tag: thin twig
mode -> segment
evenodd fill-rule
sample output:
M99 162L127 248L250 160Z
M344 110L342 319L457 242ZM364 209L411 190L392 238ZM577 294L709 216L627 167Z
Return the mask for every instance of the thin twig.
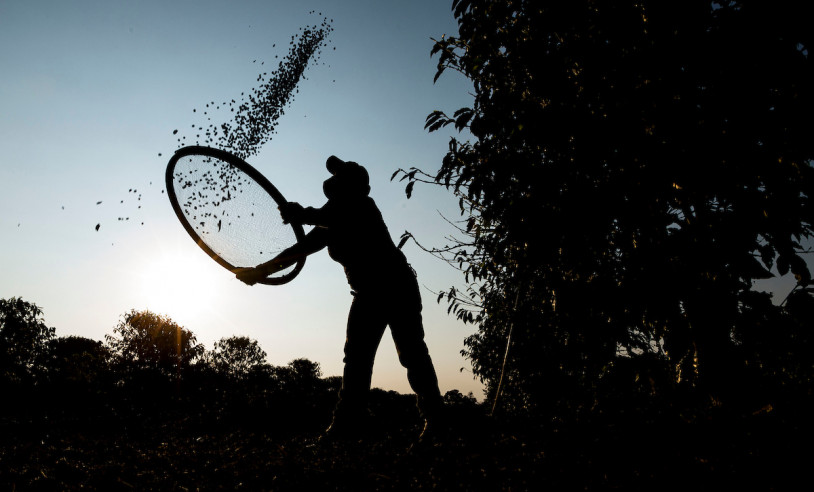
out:
M494 416L501 392L505 374L506 362L507 362L511 341L512 334L514 323L514 319L513 319L509 326L509 332L507 338L507 342L498 385L496 392L495 397L491 411L491 416ZM514 311L516 314L520 292L518 288L514 305Z

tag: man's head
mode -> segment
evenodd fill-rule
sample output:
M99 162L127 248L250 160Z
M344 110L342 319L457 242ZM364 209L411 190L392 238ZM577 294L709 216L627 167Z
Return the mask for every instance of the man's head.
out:
M328 199L332 199L347 198L357 196L366 196L370 193L369 176L365 168L354 162L348 161L344 161L334 156L330 156L326 162L326 168L333 175L325 181L323 185L323 191Z

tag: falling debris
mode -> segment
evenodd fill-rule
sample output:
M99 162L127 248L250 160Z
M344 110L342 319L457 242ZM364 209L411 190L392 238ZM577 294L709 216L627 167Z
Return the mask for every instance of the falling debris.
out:
M217 104L214 100L204 104L204 112L208 121L212 121L213 110L229 109L230 120L219 125L213 123L192 125L194 141L195 145L204 145L226 150L244 159L257 154L262 146L269 141L276 130L277 123L298 92L298 85L310 63L315 62L319 59L323 48L328 42L328 36L333 31L332 22L324 17L321 24L304 27L296 34L291 37L289 52L273 71L260 73L255 80L260 84L248 92L241 92L241 101L231 100ZM178 149L188 145L185 135L178 135ZM197 114L197 107L192 110ZM178 134L176 129L172 135Z
M263 145L269 142L276 131L277 124L297 94L300 82L306 79L305 71L320 59L323 48L327 47L333 27L331 22L320 13L313 25L302 27L290 39L287 55L281 54L267 69L262 60L256 59L265 72L259 70L254 85L234 99L205 101L200 113L193 107L194 118L207 118L185 126L175 126L172 132L179 148L191 145L205 145L225 150L244 159L257 154ZM122 224L130 220L124 213L131 212L134 222L142 224L142 195L133 187L126 191L137 195L136 209L132 210L133 201L124 206L124 200L120 200L118 223ZM225 234L233 220L221 214L221 209L217 214L206 219L207 226ZM230 199L236 195L236 190L226 190L223 199ZM160 157L170 149L166 148L156 154ZM203 203L213 198L198 197ZM99 232L100 223L94 229ZM161 189L161 194L165 194L166 189ZM95 205L103 204L101 199ZM111 197L107 197L109 207ZM145 202L150 194L145 195Z

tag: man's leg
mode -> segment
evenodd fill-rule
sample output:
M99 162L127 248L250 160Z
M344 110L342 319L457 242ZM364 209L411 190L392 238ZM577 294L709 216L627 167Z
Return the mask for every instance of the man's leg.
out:
M419 319L419 323L403 323L399 321L391 324L391 328L401 364L407 369L407 376L411 387L416 394L418 407L422 417L428 419L436 417L442 406L442 398L440 392L436 373L426 345L423 339L423 329Z
M406 284L398 300L399 307L389 314L390 326L400 362L407 370L407 376L411 387L416 394L419 410L423 418L430 420L439 417L442 405L442 398L440 392L436 373L425 340L421 313L422 307L417 283L413 276Z
M339 395L339 400L335 409L333 422L328 430L328 434L341 434L359 432L358 428L367 410L367 400L371 384L373 366L377 349L386 327L386 319L382 316L377 301L360 293L355 295L349 314L346 337L343 380Z

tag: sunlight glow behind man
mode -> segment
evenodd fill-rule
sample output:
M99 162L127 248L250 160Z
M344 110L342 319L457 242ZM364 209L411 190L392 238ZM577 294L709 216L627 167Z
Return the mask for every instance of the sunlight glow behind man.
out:
M136 296L142 297L153 312L170 314L175 320L184 320L190 327L194 326L196 321L202 321L211 316L209 305L224 292L221 286L224 279L214 267L208 263L212 261L203 254L191 254L186 250L176 247L162 251L150 258L140 258L134 268L136 274L141 280Z

